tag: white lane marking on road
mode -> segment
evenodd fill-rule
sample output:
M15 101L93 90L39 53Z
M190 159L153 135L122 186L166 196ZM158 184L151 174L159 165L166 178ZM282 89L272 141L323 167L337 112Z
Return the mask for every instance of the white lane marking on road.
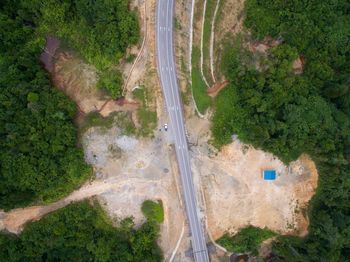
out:
M186 182L188 182L183 185L186 189L184 193L188 196L189 201L187 209L189 207L188 213L190 221L194 222L193 226L194 226L193 230L194 251L198 251L202 250L202 246L205 250L205 243L200 243L204 241L203 236L200 235L201 231L198 224L198 215L196 211L195 201L193 199L193 181L190 177L189 165L188 152L186 151L179 151L179 154L183 160L180 162L180 166L184 168L184 176L181 178ZM173 76L173 74L170 74L170 86L172 87L168 91L168 85L164 86L166 94L169 94L170 91L175 103L175 101L179 104L179 99L178 95L174 97L173 83L175 82L175 88L177 87L176 76ZM176 137L177 144L182 144L183 136L182 137L183 129L183 122L180 121L180 126L179 123L179 116L175 113L176 114L171 114L175 120L176 124L178 124L177 128L179 132ZM200 259L197 261L208 261L208 254L205 252L201 252L194 256ZM169 9L169 2L174 2L171 0L167 2L167 11L171 12L171 9ZM166 17L167 22L170 22L167 20L173 16L171 14ZM162 79L162 82L169 84L166 80L169 79ZM166 97L166 102L170 102L170 97ZM168 51L169 47L167 44L165 50ZM173 58L170 64L174 64ZM180 116L182 117L182 111L180 111ZM169 60L169 55L165 59ZM162 9L159 7L158 12ZM158 45L160 40L157 39ZM159 58L159 62L163 59ZM166 40L168 35L166 33ZM164 74L169 77L167 73ZM168 41L164 42L168 44ZM203 260L199 258L204 258ZM172 23L169 24L172 26ZM172 54L172 48L171 51Z
M186 188L185 193L188 197L189 201L189 208L188 212L191 219L193 222L193 218L198 219L194 206L196 202L192 193L194 188L193 186L193 182L190 178L189 164L187 161L187 154L181 150L180 153L182 160L180 165L184 167L185 176L184 174L185 183L184 187ZM173 99L176 103L180 103L178 96L173 95L175 91L174 86L176 87L177 81L176 83L176 78L173 74L169 74L170 78L170 84L171 88L170 91ZM183 124L179 118L177 114L174 114L177 129L179 130L180 135L179 139L179 143L182 143L182 139L183 137L181 133L183 133ZM199 239L203 239L200 236L200 231L198 227L197 223L194 223L194 234L197 236L193 239L195 243L194 250L196 247L200 247L200 244L198 242ZM167 44L166 48L167 54L167 61L169 64L169 47ZM170 57L173 57L173 51L170 47ZM168 34L166 34L166 43L170 42L172 41L168 41ZM173 60L170 60L170 63L173 64ZM171 17L171 14L166 17ZM172 26L172 23L169 24ZM172 38L172 35L169 36ZM184 148L182 145L182 149Z
M184 167L186 184L185 182L184 184L184 188L185 186L186 190L184 190L186 195L188 195L189 203L190 206L193 206L194 201L193 196L190 192L192 191L190 187L189 179L186 164ZM166 76L170 76L170 91L173 101L179 102L179 101L174 94L174 88L172 78L172 73ZM178 116L175 112L174 116L175 120L174 127L174 133L176 128L180 131L180 135L182 129L181 120L178 119ZM166 45L167 56L166 56L168 64L169 64L169 56L170 58L172 54L172 50L170 47L170 57L169 54L169 47L170 46ZM181 157L184 160L179 162L181 166L186 162L185 156L183 152L179 152ZM193 207L190 207L189 214L189 216L193 218L194 214L193 213ZM176 135L174 140L180 140L178 144L182 144L180 143L182 137L181 135L179 139ZM166 41L164 42L168 43L169 42L168 38L168 34L166 34ZM168 6L169 0L167 3L167 11L169 11ZM171 14L166 16L168 18L171 17ZM196 227L196 232L198 235L197 229ZM167 19L167 25L169 20ZM174 61L172 59L170 63ZM172 25L170 22L170 26ZM196 241L196 239L193 240ZM176 85L176 80L175 83ZM180 146L179 149L181 148Z

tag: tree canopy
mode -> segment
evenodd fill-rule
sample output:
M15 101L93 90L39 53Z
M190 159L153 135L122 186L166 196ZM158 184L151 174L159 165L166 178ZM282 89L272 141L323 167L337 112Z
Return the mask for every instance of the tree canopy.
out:
M92 207L87 200L79 203L75 203L48 215L38 221L26 225L23 232L18 236L10 234L0 233L0 260L9 262L24 261L116 261L124 262L130 261L143 261L154 262L162 260L162 253L156 242L159 232L159 225L151 221L147 221L136 230L132 218L122 220L117 228L113 227L110 220L100 206L95 202Z
M47 73L40 66L37 59L42 47L35 39L35 32L30 22L8 10L11 6L4 4L1 9L0 18L0 36L2 40L0 46L1 57L0 62L0 158L0 208L10 208L18 205L22 206L36 200L49 201L63 196L82 183L91 173L90 167L85 164L82 151L76 147L76 130L72 121L75 114L75 105L62 93L54 89L50 84Z

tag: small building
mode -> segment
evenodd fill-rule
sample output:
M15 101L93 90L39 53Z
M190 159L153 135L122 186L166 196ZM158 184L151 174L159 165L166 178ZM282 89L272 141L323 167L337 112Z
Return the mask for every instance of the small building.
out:
M270 180L268 181L275 180L276 180L277 174L276 170L266 169L267 170L263 170L263 179L266 180Z

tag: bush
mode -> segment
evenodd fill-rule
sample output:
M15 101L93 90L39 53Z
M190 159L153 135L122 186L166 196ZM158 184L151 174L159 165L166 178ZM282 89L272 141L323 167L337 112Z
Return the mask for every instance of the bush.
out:
M204 82L201 76L200 67L200 49L196 47L193 48L192 57L192 84L193 96L198 109L200 113L204 114L207 109L210 105L211 103L211 99L207 94L207 87Z
M100 76L97 85L98 88L107 90L113 99L121 98L122 94L122 76L120 72L118 71L108 70L110 71L103 72Z
M149 200L147 200L143 202L142 207L141 209L146 218L150 221L154 221L158 223L162 223L164 220L164 212L163 207L161 201L156 202Z
M217 243L224 247L228 250L232 252L239 253L252 253L252 255L257 256L258 254L258 250L260 246L263 241L276 235L273 231L267 229L263 229L251 226L241 229L238 233L233 236L226 234L219 239Z

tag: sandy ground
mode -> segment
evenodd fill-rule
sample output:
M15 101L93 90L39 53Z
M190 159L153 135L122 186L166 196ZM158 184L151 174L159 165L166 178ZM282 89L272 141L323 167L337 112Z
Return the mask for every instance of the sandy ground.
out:
M317 184L317 173L309 168L310 164L309 159L304 156L295 162L288 168L280 161L269 154L250 148L245 151L243 146L237 141L223 149L218 156L210 160L205 158L201 155L194 159L202 180L207 204L207 216L210 229L213 238L218 238L226 231L235 232L240 228L250 224L259 227L267 227L283 234L295 233L304 235L307 230L300 208L306 205ZM276 181L264 181L261 176L263 168L276 169L279 175Z
M307 234L308 219L303 216L303 210L315 192L318 175L315 165L306 155L302 155L299 159L288 166L284 165L278 158L273 155L241 143L237 140L226 146L218 153L206 143L209 122L192 117L188 122L188 129L191 135L190 140L193 145L192 150L192 157L194 176L201 181L202 188L205 198L206 214L210 233L215 240L227 231L234 233L240 228L249 225L261 227L267 227L283 234L303 235ZM275 169L278 173L278 178L274 181L263 181L262 176L262 169Z
M137 226L146 221L140 209L142 202L147 199L162 200L165 211L165 220L161 227L161 236L159 242L165 254L165 258L169 258L176 244L181 232L184 215L179 196L176 179L177 173L173 149L165 142L161 131L157 138L152 140L139 140L135 138L121 135L119 128L115 127L107 131L96 128L88 130L83 139L86 161L93 165L96 175L96 180L87 183L81 188L60 201L47 206L35 206L22 209L16 209L9 212L0 214L0 228L15 233L20 233L26 223L33 220L38 220L44 215L68 204L73 201L77 201L96 195L115 222L132 215Z
M173 159L173 149L166 143L166 139L160 131L154 140L138 140L132 137L118 135L118 129L114 128L104 133L95 129L89 131L85 136L85 148L86 158L95 168L96 174L99 179L107 180L106 183L116 183L118 187L109 189L98 196L111 216L117 218L124 218L128 216L133 216L136 223L138 225L145 221L140 209L142 202L147 199L161 199L165 209L165 221L162 226L161 233L160 244L165 253L165 257L169 257L175 245L181 231L182 224L177 222L183 221L183 213L177 187L175 159Z

